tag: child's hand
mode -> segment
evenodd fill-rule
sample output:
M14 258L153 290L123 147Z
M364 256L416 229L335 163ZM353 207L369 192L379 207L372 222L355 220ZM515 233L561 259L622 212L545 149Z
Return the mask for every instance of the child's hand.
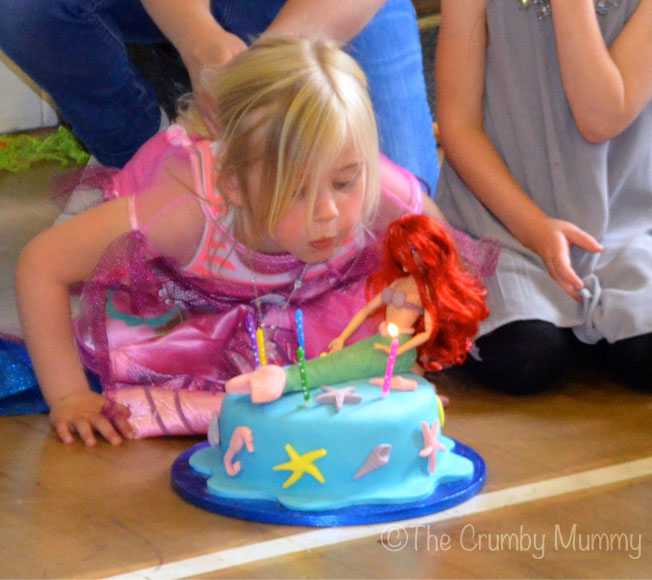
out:
M533 242L530 246L542 259L552 278L576 301L582 301L578 294L585 286L572 267L570 257L570 247L574 245L589 252L602 252L602 246L589 234L569 222L552 218L548 218L541 228L537 228Z
M51 404L50 421L61 440L65 443L72 443L74 439L74 432L78 434L86 446L93 446L97 443L93 431L98 432L113 445L121 444L122 436L128 439L133 438L133 432L127 420L129 416L129 409L119 404L109 401L103 396L89 390L69 395ZM108 408L111 412L110 420L102 412Z

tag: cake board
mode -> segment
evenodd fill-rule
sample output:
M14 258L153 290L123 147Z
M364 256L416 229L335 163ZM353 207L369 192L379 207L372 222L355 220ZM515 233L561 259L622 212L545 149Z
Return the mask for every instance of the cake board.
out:
M208 477L194 470L189 463L190 457L197 451L209 445L207 441L195 445L181 454L174 462L171 472L172 488L186 501L203 509L222 515L239 519L273 524L324 527L368 524L395 521L419 517L448 509L468 500L479 492L484 485L486 473L486 467L483 459L475 450L455 440L454 453L468 459L473 463L473 473L471 477L458 481L440 484L428 498L413 502L390 504L361 505L329 510L309 511L288 509L278 502L269 500L239 499L226 498L207 491L206 484Z

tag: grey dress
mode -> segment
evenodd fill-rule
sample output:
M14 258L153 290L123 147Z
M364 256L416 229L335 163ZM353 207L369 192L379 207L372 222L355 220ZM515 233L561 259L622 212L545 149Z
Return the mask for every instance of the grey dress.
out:
M484 103L484 129L522 188L548 215L570 221L597 238L605 246L602 254L591 254L574 247L571 254L573 266L585 283L584 302L576 303L553 281L539 257L522 246L473 195L447 162L443 163L435 200L453 225L477 237L493 237L504 245L495 275L488 280L490 317L481 325L480 336L512 321L535 319L551 322L559 327L571 327L581 341L592 344L605 337L610 342L652 332L652 103L648 104L631 126L609 142L591 145L580 136L563 92L555 46L552 18L538 20L534 10L520 9L516 0L489 0L487 10L489 36ZM610 45L638 5L639 0L624 0L599 19L605 40Z

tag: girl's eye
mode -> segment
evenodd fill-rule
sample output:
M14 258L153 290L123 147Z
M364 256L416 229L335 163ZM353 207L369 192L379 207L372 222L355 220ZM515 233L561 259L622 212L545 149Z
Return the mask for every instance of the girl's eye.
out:
M339 190L344 190L348 189L352 187L356 184L358 180L359 174L356 174L353 178L345 180L338 180L333 182L334 189Z
M333 187L337 190L343 190L351 186L356 181L352 180L348 180L350 181L342 181L334 182Z
M362 171L362 166L358 163L354 163L340 170L333 180L333 188L338 191L350 189L354 187L359 181Z

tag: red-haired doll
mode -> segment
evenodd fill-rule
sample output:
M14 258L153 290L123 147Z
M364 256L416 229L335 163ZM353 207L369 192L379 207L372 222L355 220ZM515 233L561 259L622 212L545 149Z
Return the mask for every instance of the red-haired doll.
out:
M378 331L383 336L387 336L387 324L392 323L398 327L400 334L415 334L411 339L401 345L397 351L399 355L413 348L418 348L417 360L426 371L434 371L463 362L470 348L471 340L477 332L479 322L489 315L484 299L486 292L478 279L462 268L453 240L438 221L424 215L408 215L390 224L386 234L382 269L371 276L368 282L368 296L374 296L367 305L357 313L339 337L331 343L331 352L338 350L348 338L371 313L384 305L385 317ZM389 350L385 345L377 345L380 350Z
M368 296L374 296L353 318L339 336L330 343L329 355L306 361L310 389L343 381L382 376L388 357L381 351L388 352L391 339L388 333L388 323L393 323L398 329L400 343L394 368L396 373L411 371L416 359L426 371L433 371L462 362L470 349L472 338L476 335L479 322L489 315L484 301L485 291L479 279L464 269L452 238L436 220L423 215L408 215L391 223L386 234L382 269L371 276L368 282ZM253 402L266 402L276 399L284 392L301 389L298 369L294 366L283 368L270 365L230 380L226 385L227 392L250 392ZM366 319L382 307L386 310L378 334L343 348L345 342Z

